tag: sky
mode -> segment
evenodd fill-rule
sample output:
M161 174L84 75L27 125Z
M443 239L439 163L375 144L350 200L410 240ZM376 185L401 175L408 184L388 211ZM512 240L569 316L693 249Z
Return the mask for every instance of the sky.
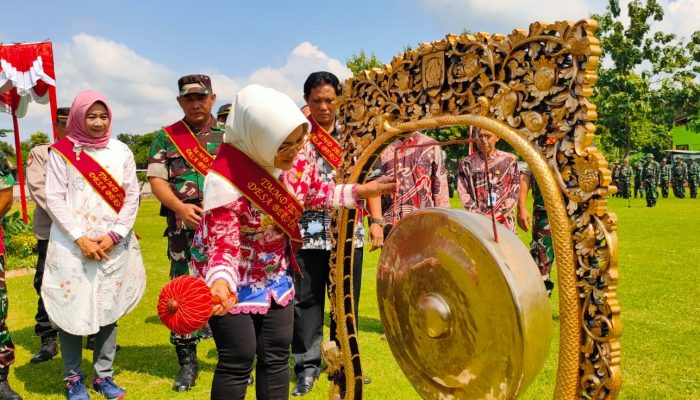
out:
M255 83L275 88L291 96L299 105L303 105L302 86L309 73L320 70L332 71L343 80L351 75L345 64L348 58L362 50L387 63L407 46L440 39L449 33L459 33L466 29L473 32L508 33L517 28L526 29L534 21L580 20L604 11L608 0L452 0L296 1L193 1L103 0L99 2L79 0L72 1L34 0L31 10L10 12L5 9L0 17L0 43L52 41L53 45L59 106L69 106L78 92L87 89L99 90L106 96L113 113L113 132L140 134L156 130L181 118L183 114L176 101L178 77L193 73L210 75L217 98L214 114L219 106L232 100L236 92L247 84ZM687 37L700 26L700 0L660 0L666 17L653 28ZM52 132L49 106L32 103L26 116L19 121L22 140L37 131ZM12 128L11 115L0 113L0 128ZM625 11L628 0L620 0Z

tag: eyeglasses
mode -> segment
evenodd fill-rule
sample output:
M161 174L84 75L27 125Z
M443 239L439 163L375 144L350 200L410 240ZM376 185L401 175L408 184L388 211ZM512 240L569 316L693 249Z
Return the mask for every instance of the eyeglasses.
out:
M297 143L288 145L284 145L280 146L277 153L286 153L288 154L292 152L296 152L300 149L307 143L309 139L309 135L307 134L303 136L302 140Z

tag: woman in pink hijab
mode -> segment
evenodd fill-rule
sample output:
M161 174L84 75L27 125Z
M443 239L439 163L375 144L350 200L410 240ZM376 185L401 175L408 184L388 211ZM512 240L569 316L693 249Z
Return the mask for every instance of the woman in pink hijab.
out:
M66 395L69 400L84 400L90 398L84 384L84 375L81 369L82 349L82 335L97 334L93 355L94 375L91 387L109 399L122 399L126 391L114 383L112 367L116 350L117 320L137 306L145 287L145 274L138 242L132 230L138 207L140 190L136 176L133 154L125 144L110 137L112 114L105 97L94 91L82 91L75 99L71 108L67 126L68 135L51 146L46 176L46 197L48 211L53 221L47 253L42 289L42 295L50 320L58 327L66 386Z

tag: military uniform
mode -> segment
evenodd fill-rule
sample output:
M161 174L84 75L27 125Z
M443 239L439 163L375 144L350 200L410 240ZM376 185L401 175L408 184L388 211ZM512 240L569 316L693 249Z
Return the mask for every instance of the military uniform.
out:
M686 164L678 157L676 161L672 167L672 180L674 195L677 198L685 198L685 183L688 177L688 172Z
M613 196L617 196L616 197L620 195L619 184L620 186L620 172L621 166L619 162L620 161L616 161L611 171L612 176L612 180L611 184L614 186L618 187L618 192Z
M638 193L640 197L644 197L644 190L642 184L642 163L638 161L633 165L634 175L634 198L637 198Z
M688 167L688 185L690 192L690 198L697 198L698 185L700 182L700 165L694 160L690 160Z
M660 165L661 170L660 173L660 185L663 198L667 198L669 193L669 187L671 179L671 165L666 163L666 159L663 159Z
M630 198L631 195L630 190L630 186L633 175L633 171L631 166L627 165L623 165L620 169L619 178L619 182L620 186L618 187L621 197L625 199Z
M544 199L537 183L529 167L526 163L519 164L521 173L530 176L530 185L532 192L533 201L532 224L531 228L532 232L532 238L530 244L530 253L537 265L543 280L547 292L550 296L555 285L550 278L551 269L554 261L553 241L548 217L544 203Z
M185 203L201 206L202 201L204 177L185 160L165 132L161 130L156 135L151 145L148 169L148 177L154 177L166 180L179 200ZM173 211L161 205L160 215L166 218L167 226L163 235L168 238L167 256L170 262L170 279L191 273L191 255L190 248L194 234L194 230L187 228L178 215ZM207 150L210 154L215 155L223 139L223 127L216 123L214 117L209 128L195 133L200 145ZM171 333L171 342L176 345L183 343L189 343L196 340L192 335L182 336ZM183 119L193 132L192 127Z
M7 379L10 365L15 361L15 347L12 341L10 333L6 323L8 308L8 302L7 289L5 277L4 238L4 233L0 224L0 395L3 398L20 398L9 386ZM8 189L12 190L14 182L7 159L4 153L0 152L0 190Z
M658 195L657 188L657 184L660 174L660 167L658 163L654 161L651 154L647 154L647 160L643 166L641 178L642 177L643 190L645 191L646 197L647 207L655 207Z

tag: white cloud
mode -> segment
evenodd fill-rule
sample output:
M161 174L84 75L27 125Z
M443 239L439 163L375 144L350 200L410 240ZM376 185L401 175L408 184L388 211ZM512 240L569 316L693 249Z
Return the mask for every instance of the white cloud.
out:
M576 21L588 18L595 13L604 13L608 0L494 0L489 1L471 0L421 0L424 9L444 25L445 31L460 33L464 28L476 33L480 31L507 34L516 28L527 30L530 24L535 21L554 22L560 20ZM700 0L658 0L665 13L663 21L653 23L652 31L659 31L671 32L689 39L693 31L700 29ZM630 0L621 0L622 19L627 21L627 7Z
M569 20L576 21L587 18L593 13L602 12L608 1L600 0L494 0L487 1L472 0L422 0L422 6L429 13L433 14L444 26L446 32L458 33L465 29L474 32L502 33L507 34L517 28L527 30L530 24L536 21L553 22L561 20Z
M57 77L57 95L60 106L68 106L78 92L87 89L97 90L106 96L114 115L113 132L145 133L171 123L182 117L182 112L175 99L177 78L184 73L160 64L131 50L125 44L86 34L77 34L67 43L53 43ZM303 42L290 52L284 65L260 67L248 76L237 78L205 70L200 72L211 75L214 91L217 95L217 106L230 101L238 90L249 83L256 83L275 88L287 94L299 104L303 103L303 84L310 71L327 70L336 74L342 80L350 76L350 71L339 61L330 57L309 42ZM27 116L20 121L20 129L23 139L38 130L51 133L49 106L30 104ZM0 118L0 126L11 125L9 116Z

